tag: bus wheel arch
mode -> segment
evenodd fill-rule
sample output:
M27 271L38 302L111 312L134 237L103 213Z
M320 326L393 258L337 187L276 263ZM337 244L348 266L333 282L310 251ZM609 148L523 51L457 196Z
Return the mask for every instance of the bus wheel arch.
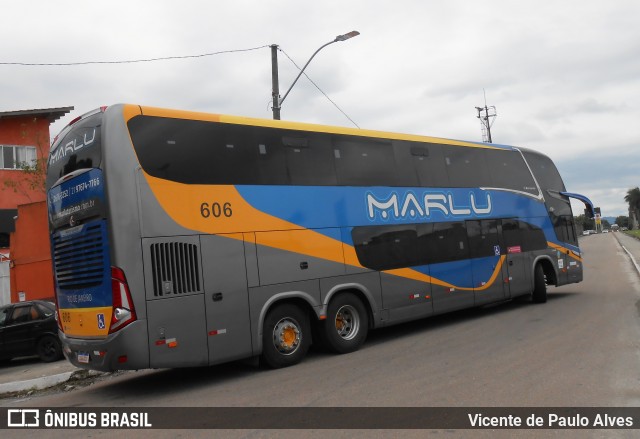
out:
M531 298L533 303L545 303L547 300L547 285L557 285L557 276L552 264L548 259L541 259L534 264L533 277L533 286L531 294Z
M372 320L372 313L365 295L356 290L344 290L332 295L327 306L326 318L318 324L318 335L324 347L335 353L343 354L358 350L366 339Z
M558 276L553 261L547 258L541 258L537 260L534 266L534 277L535 275L535 266L540 265L542 268L546 281L546 285L553 285L557 286L558 282Z

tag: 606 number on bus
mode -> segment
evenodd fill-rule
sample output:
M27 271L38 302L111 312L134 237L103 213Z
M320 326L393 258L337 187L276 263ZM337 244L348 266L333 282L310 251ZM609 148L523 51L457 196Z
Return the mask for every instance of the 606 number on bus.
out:
M207 218L212 217L217 218L224 217L231 217L233 213L231 207L231 203L227 202L222 204L217 202L209 203L201 203L200 209L200 213L203 218Z

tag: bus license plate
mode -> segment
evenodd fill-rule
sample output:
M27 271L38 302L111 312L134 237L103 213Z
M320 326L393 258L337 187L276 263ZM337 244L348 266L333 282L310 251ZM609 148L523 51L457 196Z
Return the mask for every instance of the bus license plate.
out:
M88 364L89 362L89 357L90 359L89 353L83 352L78 352L77 355L78 362L81 363Z

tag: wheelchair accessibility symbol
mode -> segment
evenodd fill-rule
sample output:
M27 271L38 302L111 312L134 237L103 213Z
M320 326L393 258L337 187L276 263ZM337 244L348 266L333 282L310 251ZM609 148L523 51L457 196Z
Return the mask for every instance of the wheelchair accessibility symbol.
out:
M494 252L495 256L500 256L501 252L500 246L499 245L495 245L494 248Z
M104 314L100 313L98 315L97 313L98 327L100 329L105 329L106 325L105 326L105 321Z

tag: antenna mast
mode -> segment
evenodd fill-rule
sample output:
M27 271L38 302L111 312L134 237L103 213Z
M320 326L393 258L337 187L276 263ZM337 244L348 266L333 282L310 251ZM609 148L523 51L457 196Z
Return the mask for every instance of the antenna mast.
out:
M496 106L487 106L486 97L486 91L483 89L485 103L484 107L475 107L478 112L477 118L480 119L481 125L482 134L482 138L484 143L492 143L491 128L493 124L494 120L490 120L497 116Z

